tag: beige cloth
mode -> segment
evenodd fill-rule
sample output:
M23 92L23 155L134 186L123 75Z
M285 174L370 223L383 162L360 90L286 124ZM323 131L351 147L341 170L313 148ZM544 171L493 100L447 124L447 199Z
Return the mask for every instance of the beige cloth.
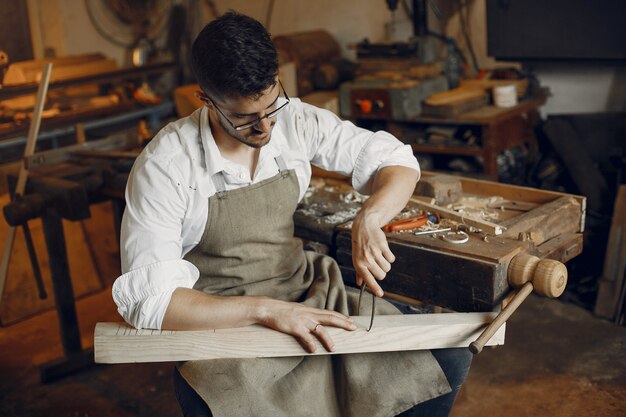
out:
M397 415L419 403L449 392L451 388L437 362L429 351L252 359L192 361L179 365L180 373L208 404L214 416L292 417L296 416L337 417L372 417ZM282 171L274 177L241 189L224 191L223 177L219 173L213 178L219 192L210 198L207 225L201 241L185 258L200 269L200 278L194 288L210 293L224 295L263 295L289 301L301 302L309 306L334 310L346 314L355 314L358 292L345 289L338 265L331 257L303 251L301 243L293 237L293 214L297 206L298 184L295 173L285 169L279 156L277 162ZM377 314L398 314L396 308L382 300L377 305ZM369 311L371 297L364 297L363 311Z

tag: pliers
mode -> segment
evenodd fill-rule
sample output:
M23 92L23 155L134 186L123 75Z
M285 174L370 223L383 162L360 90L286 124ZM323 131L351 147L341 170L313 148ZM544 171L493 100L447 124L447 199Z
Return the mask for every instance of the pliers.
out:
M385 232L395 232L399 231L412 229L420 227L424 225L429 221L435 223L439 223L439 218L438 214L422 214L391 222L381 228Z

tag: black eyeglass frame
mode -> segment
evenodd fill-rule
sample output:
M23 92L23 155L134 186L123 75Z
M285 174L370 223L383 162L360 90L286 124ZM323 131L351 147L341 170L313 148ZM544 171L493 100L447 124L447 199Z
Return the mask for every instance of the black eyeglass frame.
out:
M237 126L228 118L211 98L207 96L206 97L213 105L216 109L224 118L230 125L234 130L239 131L247 129L257 125L263 121L264 119L268 119L274 117L284 109L290 102L290 100L280 80L278 80L278 83L286 100L284 104L272 111L263 116L256 119L250 122L245 123Z

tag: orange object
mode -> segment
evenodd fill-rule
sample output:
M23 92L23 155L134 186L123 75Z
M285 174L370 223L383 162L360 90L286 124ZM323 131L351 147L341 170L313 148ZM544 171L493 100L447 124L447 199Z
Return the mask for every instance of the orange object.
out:
M361 112L366 114L371 112L373 108L373 104L371 100L358 100L357 103L361 111Z
M382 230L386 232L393 232L402 230L406 230L419 227L427 223L429 219L425 213L421 215L413 216L408 218L399 220L388 224L383 226Z
M424 225L429 221L428 217L424 217L410 222L407 222L400 224L390 226L390 231L393 232L412 229L420 227Z
M403 230L407 230L411 229L418 228L424 225L429 221L435 223L439 223L440 217L438 213L424 213L426 214L417 215L395 221L387 224L381 228L385 232L395 232Z

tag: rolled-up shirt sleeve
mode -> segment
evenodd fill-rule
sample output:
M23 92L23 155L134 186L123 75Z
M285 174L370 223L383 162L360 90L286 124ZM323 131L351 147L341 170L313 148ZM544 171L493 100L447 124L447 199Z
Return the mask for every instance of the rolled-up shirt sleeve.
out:
M115 282L112 289L113 298L120 314L128 323L137 328L160 329L164 315L174 290L179 287L192 288L200 275L196 267L182 258L182 223L186 208L186 195L181 189L185 185L180 179L180 174L170 159L148 156L142 154L135 163L127 184L126 195L127 206L123 216L120 239L122 266L122 274Z
M182 259L158 262L128 272L120 276L113 285L112 294L120 315L131 325L137 328L160 329L164 315L174 290L179 287L190 288L194 285L199 276L199 271L194 265Z
M348 121L343 121L331 112L302 103L301 111L296 114L296 128L300 136L304 138L309 154L309 158L312 164L327 170L337 172L352 177L352 186L361 193L370 194L373 177L379 169L389 166L403 166L416 170L419 176L420 170L419 165L410 146L404 144L388 132L383 131L373 132L356 126Z

